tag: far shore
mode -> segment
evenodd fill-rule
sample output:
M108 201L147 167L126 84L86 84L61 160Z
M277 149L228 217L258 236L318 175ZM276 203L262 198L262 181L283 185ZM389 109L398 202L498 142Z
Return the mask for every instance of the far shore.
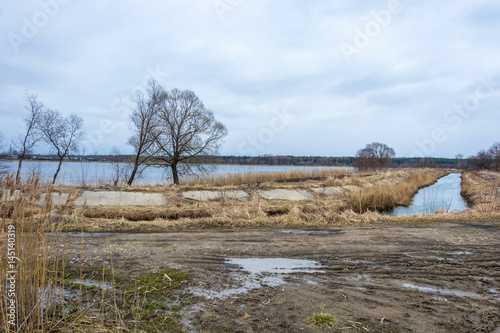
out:
M355 168L354 166L346 165L299 165L289 164L285 165L267 164L231 164L209 163L203 163L203 165L226 166L265 166L288 167L300 167L323 168ZM116 163L131 164L131 162L121 161L117 162L109 161L84 161L64 160L63 163ZM24 159L23 162L48 162L57 163L60 161L54 160L46 160L28 159ZM19 162L19 159L2 159L0 162L4 161L5 162ZM161 165L159 164L153 164L149 166Z

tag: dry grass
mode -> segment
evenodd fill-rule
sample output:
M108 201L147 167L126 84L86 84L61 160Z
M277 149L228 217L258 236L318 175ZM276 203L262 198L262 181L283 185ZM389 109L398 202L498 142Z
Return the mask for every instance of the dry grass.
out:
M76 257L78 253L67 253L67 237L61 232L67 224L80 225L80 215L67 205L55 208L50 201L51 195L46 195L46 200L41 206L37 206L42 193L51 194L53 187L40 184L38 176L28 179L24 185L16 187L14 177L9 174L0 184L0 251L1 255L0 276L0 331L5 332L155 332L159 331L182 332L175 318L167 316L162 305L152 315L150 309L167 302L173 302L171 290L180 287L180 281L189 279L189 275L183 272L171 270L152 273L132 279L127 276L116 276L114 270L112 256L103 252L103 267L84 267L84 256L82 247L79 264L69 265L68 256ZM109 289L93 286L85 286L77 281L90 278L94 283L113 286ZM161 279L167 272L170 280L167 286ZM9 305L15 299L15 311L11 311ZM165 290L162 294L153 294L152 290ZM11 283L10 276L15 277L15 284ZM15 247L9 245L15 238Z
M181 191L197 189L211 189L215 185L189 185L161 187L156 189L167 197L167 207L74 207L58 213L63 223L64 230L78 231L82 230L91 231L147 232L199 228L269 228L292 227L302 228L315 227L325 228L352 225L366 225L386 222L387 218L380 215L376 211L392 208L396 205L408 203L419 188L432 184L440 177L444 175L443 171L428 169L420 170L394 170L365 173L339 171L319 179L296 180L285 175L280 177L291 181L248 184L239 186L223 185L214 188L219 191L228 188L244 190L251 196L245 201L232 200L225 197L214 201L200 202L184 199L181 195ZM323 186L344 186L350 189L339 195L331 196L316 195L315 199L304 201L264 200L256 194L256 189L271 188L290 188L311 190ZM360 189L362 209L360 215L359 197Z
M9 203L4 200L0 202L2 217L1 227L3 231L11 230L15 236L15 248L7 247L4 241L1 245L3 264L0 270L0 293L2 297L0 304L0 315L2 319L1 330L8 332L15 327L24 332L47 331L56 328L63 312L61 300L64 289L64 259L65 253L62 239L58 236L54 242L47 239L46 234L60 235L60 225L54 222L50 202L46 202L40 209L35 210L31 209L40 198L41 191L51 192L51 187L42 187L37 176L28 179L24 185L19 188L13 202ZM18 321L12 326L9 322L11 313L7 306L7 300L11 299L9 293L15 293L17 314ZM9 197L14 193L14 176L9 174L1 184L0 189L7 190ZM15 289L7 288L6 280L8 276L15 276ZM17 258L14 262L8 262L11 253Z
M190 186L228 186L270 183L299 182L309 180L320 180L340 175L344 175L352 172L352 171L328 168L311 168L309 169L301 169L289 171L269 171L247 172L212 174L208 174L198 177L188 178L181 182L181 185Z
M462 174L462 195L465 199L471 208L479 212L487 213L490 212L500 212L500 173L491 171L470 171Z
M438 179L447 173L441 170L431 170L419 169L402 172L396 177L386 178L386 181L379 181L372 186L361 188L357 191L352 191L348 200L348 204L350 208L357 212L376 211L383 211L390 210L398 206L406 206L410 205L413 197L421 188L434 184Z

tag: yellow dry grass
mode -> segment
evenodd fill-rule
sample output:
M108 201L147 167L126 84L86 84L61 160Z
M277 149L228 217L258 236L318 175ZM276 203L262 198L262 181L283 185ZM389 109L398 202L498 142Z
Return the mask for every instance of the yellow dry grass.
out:
M470 171L462 174L462 195L466 200L470 207L477 211L485 213L492 212L500 212L500 172L488 171Z
M368 211L381 211L390 210L398 206L406 206L410 205L413 197L421 188L432 185L441 177L447 174L444 170L432 170L419 169L402 172L396 177L386 178L385 182L379 181L373 186L361 188L357 191L352 191L348 201L349 207L355 211L362 213Z

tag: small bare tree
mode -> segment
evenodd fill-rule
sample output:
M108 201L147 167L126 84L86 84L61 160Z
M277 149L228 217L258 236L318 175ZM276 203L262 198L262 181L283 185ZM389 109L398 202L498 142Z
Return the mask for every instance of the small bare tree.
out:
M59 172L64 158L68 156L71 153L78 151L78 146L85 136L85 133L83 127L83 119L75 114L71 115L67 118L63 117L60 112L48 109L43 114L39 126L45 142L53 146L56 151L59 161L57 169L53 177L52 184L55 184Z
M114 146L112 149L110 156L111 165L112 173L112 177L113 185L116 186L120 183L128 180L129 163L124 163L119 149L118 147Z
M24 133L20 135L14 143L19 151L19 162L16 177L16 184L20 183L21 175L21 171L22 163L25 157L43 137L43 135L39 128L39 125L44 111L44 107L43 103L38 101L38 96L35 94L30 94L26 92L25 99L28 105L24 108L28 111L28 115L23 119L26 128Z
M204 156L217 154L222 138L227 135L227 129L222 123L215 120L213 112L205 108L202 102L192 91L174 89L166 94L157 117L158 129L155 145L155 158L162 161L162 165L170 168L174 184L179 184L179 173L193 173L194 168L205 172L202 162Z
M158 132L156 120L161 104L164 99L165 91L155 80L148 81L147 96L139 92L135 98L136 107L130 118L130 128L132 132L132 136L128 142L134 149L134 154L133 165L127 184L131 186L141 166L147 162L154 154L153 148L157 138Z
M395 153L394 149L389 147L385 144L376 142L365 145L367 146L356 153L356 157L354 162L355 166L361 169L377 169L389 167L393 158L395 157Z
M1 180L6 172L6 168L7 169L3 161L0 161L0 180ZM5 146L4 142L5 138L4 134L0 130L0 150L4 148Z
M491 147L488 152L490 154L493 161L492 162L492 168L497 171L500 171L500 142L495 142Z
M463 154L460 154L460 153L456 155L455 158L457 161L457 168L462 169L464 166L464 158Z

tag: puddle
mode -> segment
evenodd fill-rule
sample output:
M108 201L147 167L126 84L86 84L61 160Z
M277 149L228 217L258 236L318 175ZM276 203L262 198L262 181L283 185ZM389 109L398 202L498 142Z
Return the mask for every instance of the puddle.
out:
M317 269L322 267L320 263L314 261L293 259L277 258L229 258L224 262L232 266L238 266L233 271L231 275L236 287L229 287L223 290L208 290L200 288L192 288L191 291L195 296L199 296L222 299L238 294L246 293L254 289L258 289L264 286L269 286L276 287L285 284L285 278L292 273L325 273Z
M473 292L470 292L455 290L446 289L430 287L420 286L411 283L405 282L400 282L400 285L405 288L409 288L416 289L423 292L428 293L438 293L458 296L459 297L468 297L483 298L485 297L481 295Z
M465 251L457 251L455 252L450 253L453 255L471 255L472 253L473 252Z
M255 274L264 273L282 273L305 272L311 272L311 269L319 268L322 266L317 262L306 260L275 258L248 258L240 259L233 258L229 259L226 259L226 263L241 266L242 270Z
M402 254L408 257L418 259L431 259L441 261L458 261L458 259L456 258L446 258L441 256L427 255L427 256L412 254L413 253L404 252ZM472 253L473 252L465 251L455 251L448 254L453 256L455 256L453 257L460 256L471 255Z
M345 259L341 259L342 262L357 264L359 264L363 266L364 267L371 267L380 266L380 265L372 261L364 260L359 260Z
M318 235L328 235L341 232L339 231L341 230L309 230L291 229L276 229L275 232L285 233L292 234L299 234Z
M72 290L64 288L64 290L60 287L54 287L52 288L48 288L43 291L41 301L41 305L43 309L48 309L54 306L63 304L69 301L76 301L80 297L77 291ZM66 313L70 310L66 307L64 307L64 312Z
M76 285L82 284L83 286L100 288L104 290L112 290L113 288L113 286L111 284L93 280L87 279L79 280L81 279L77 279L75 280L74 280L69 281L73 283Z
M363 274L357 274L353 276L348 276L347 279L355 281L372 281L372 280L371 276Z
M111 235L111 233L101 233L77 232L69 232L65 234L69 237L70 237L97 238L103 238L107 237Z

